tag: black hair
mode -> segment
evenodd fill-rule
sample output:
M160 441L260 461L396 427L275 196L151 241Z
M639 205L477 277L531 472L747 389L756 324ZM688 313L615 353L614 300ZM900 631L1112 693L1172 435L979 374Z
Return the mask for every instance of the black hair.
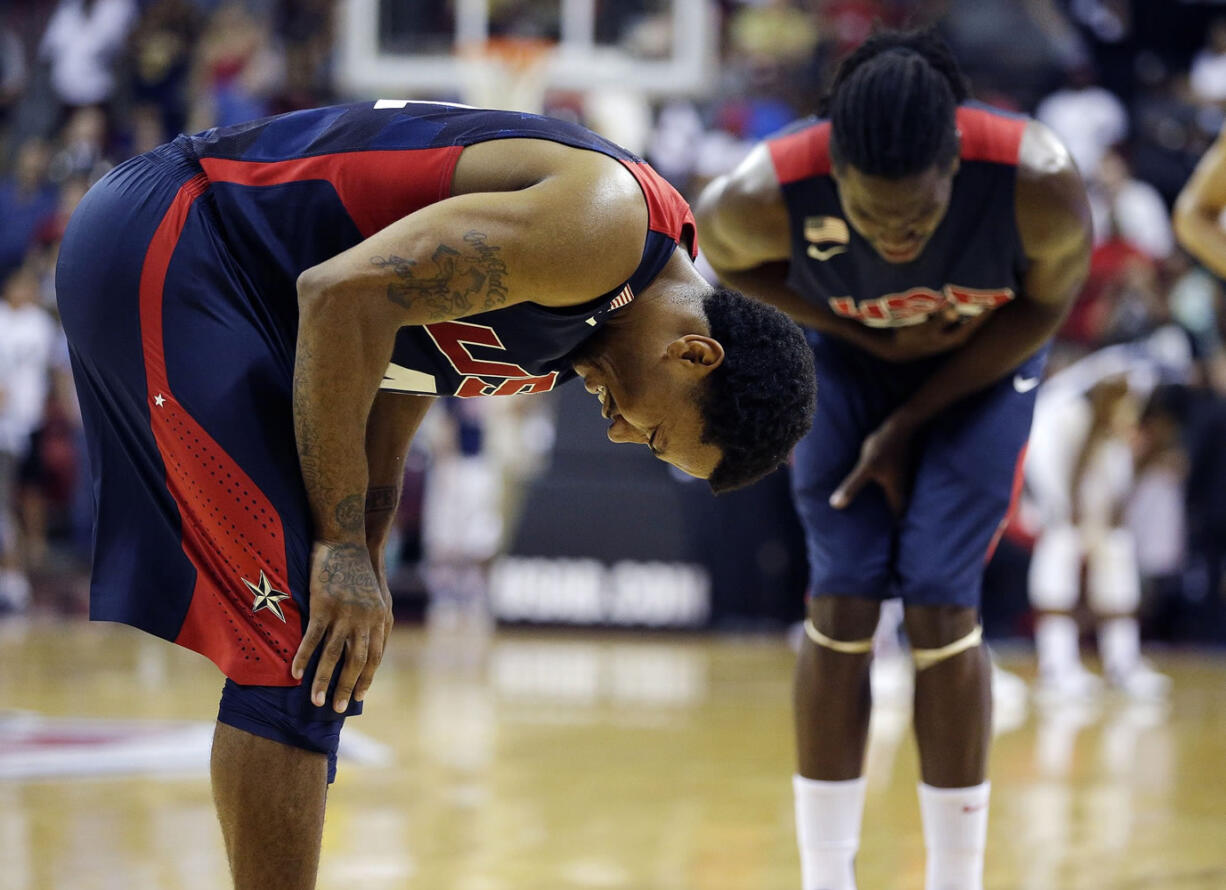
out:
M836 166L848 163L864 174L896 179L921 173L934 165L949 166L959 153L955 114L957 106L968 98L969 88L949 47L933 28L914 31L883 30L875 33L841 62L832 84L821 105L821 113L831 120L830 152Z
M707 481L716 494L746 486L778 468L811 425L815 411L816 383L812 353L800 328L781 311L721 286L706 296L703 304L712 337L724 347L724 361L705 378L698 402L704 421L702 440L720 447L723 456Z

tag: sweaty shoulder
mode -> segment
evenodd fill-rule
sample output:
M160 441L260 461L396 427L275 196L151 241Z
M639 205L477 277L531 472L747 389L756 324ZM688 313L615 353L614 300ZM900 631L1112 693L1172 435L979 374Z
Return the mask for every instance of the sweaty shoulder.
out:
M525 138L509 138L483 141L464 147L454 171L451 194L455 195L483 192L514 191L532 187L552 178L565 177L573 182L581 182L594 191L602 193L610 200L628 195L634 197L638 193L633 177L627 175L620 162L600 152L543 139Z
M618 159L604 153L541 139L507 138L476 143L465 148L456 166L452 184L452 201L442 202L470 208L475 218L487 217L486 223L500 225L521 254L532 257L531 262L548 270L547 280L532 288L535 302L551 305L567 305L593 298L627 282L641 263L650 220L648 201L634 174ZM504 252L504 258L513 254L509 246ZM543 275L542 268L531 274Z
M1038 122L1032 120L1027 122L1019 147L1016 200L1019 224L1024 240L1038 235L1041 230L1050 226L1075 225L1080 222L1086 205L1085 187L1070 153L1050 129Z
M790 222L772 152L772 141L757 145L731 173L711 181L697 201L695 209L703 241L704 253L717 270L728 271L750 268L771 261L787 259L790 254Z
M624 229L628 222L636 223L634 232L639 249L645 228L660 232L678 243L686 244L692 256L697 252L694 218L689 206L677 191L645 162L631 155L615 156L594 149L573 146L544 139L513 138L480 142L465 148L456 166L452 194L497 191L514 191L552 182L565 181L570 192L568 201L575 206L586 206L589 214L608 225Z
M1068 151L1052 131L1042 124L1033 120L1027 122L1019 150L1015 199L1018 228L1026 254L1031 263L1027 291L1031 297L1042 302L1061 303L1071 300L1084 277L1092 242L1090 215L1084 184Z

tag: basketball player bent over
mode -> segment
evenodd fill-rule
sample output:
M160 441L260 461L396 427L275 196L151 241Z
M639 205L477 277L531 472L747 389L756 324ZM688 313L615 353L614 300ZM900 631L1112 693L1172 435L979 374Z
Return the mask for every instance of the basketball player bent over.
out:
M696 206L707 256L725 282L784 310L808 329L819 382L818 418L795 452L794 498L806 531L812 594L796 676L795 707L799 770L794 782L804 890L852 890L865 788L862 772L870 710L869 657L881 599L901 595L917 670L913 712L923 778L919 790L927 851L927 890L980 890L989 798L986 771L990 730L989 660L980 643L978 616L982 571L1009 509L1048 341L1086 275L1091 239L1084 188L1064 147L1036 122L966 103L967 89L947 47L932 33L881 32L843 61L826 102L827 119L802 121L758 147L731 175L712 182Z
M425 103L382 101L303 111L185 137L119 165L90 190L71 220L59 258L56 284L86 428L97 505L90 617L127 623L207 655L226 673L212 755L213 789L235 885L240 890L307 890L315 885L326 796L343 719L359 712L387 643L392 616L381 554L397 501L407 445L434 395L469 397L543 392L576 375L598 396L613 440L638 444L718 490L744 485L777 467L812 420L812 360L799 329L779 311L710 285L694 271L694 222L685 201L641 160L578 126L535 116Z

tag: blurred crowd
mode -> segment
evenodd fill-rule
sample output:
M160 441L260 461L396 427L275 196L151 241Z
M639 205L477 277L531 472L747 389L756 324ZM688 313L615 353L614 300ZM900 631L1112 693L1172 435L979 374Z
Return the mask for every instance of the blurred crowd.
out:
M937 24L960 57L978 99L1033 115L1059 133L1074 155L1092 194L1096 241L1090 277L1053 350L1052 373L1118 344L1163 343L1161 359L1143 358L1149 374L1134 392L1135 409L1112 427L1134 460L1127 502L1158 489L1179 503L1178 517L1153 509L1122 510L1139 544L1161 539L1140 562L1148 596L1142 612L1151 635L1226 640L1221 571L1226 530L1226 390L1226 305L1221 282L1177 248L1169 219L1172 201L1226 118L1226 18L1213 20L1210 5L1149 0L718 0L719 60L705 96L615 103L613 120L599 96L547 93L545 112L577 118L644 155L690 199L708 180L734 167L754 143L799 116L812 113L838 59L875 27ZM39 606L78 611L90 538L87 474L66 349L55 318L54 264L64 226L87 187L118 161L186 132L345 99L335 85L337 5L333 0L33 0L0 10L0 545L0 612L27 609L33 577ZM667 2L596 3L598 38L643 53L668 42ZM556 40L559 4L536 0L491 0L494 34ZM384 4L390 26L436 31L455 17L451 3ZM430 439L440 451L472 456L472 425L467 407ZM1009 537L1022 555L1038 530L1033 510L1022 512ZM549 441L536 422L533 442Z

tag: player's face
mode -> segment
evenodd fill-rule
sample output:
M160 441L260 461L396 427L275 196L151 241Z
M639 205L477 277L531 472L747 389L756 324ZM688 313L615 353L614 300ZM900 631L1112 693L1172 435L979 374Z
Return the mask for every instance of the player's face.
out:
M720 448L702 441L703 419L696 400L697 386L722 357L722 348L710 338L688 335L669 343L663 353L648 353L641 349L621 353L616 349L593 350L574 362L574 369L583 380L585 387L599 399L603 416L610 420L608 435L613 442L645 445L659 458L696 477L708 478L722 457ZM712 362L712 349L718 352L718 358Z
M900 179L890 179L864 174L848 163L838 166L833 171L846 219L885 261L897 264L911 262L920 255L948 209L953 180L958 165L956 160L950 168L932 167L920 174Z

